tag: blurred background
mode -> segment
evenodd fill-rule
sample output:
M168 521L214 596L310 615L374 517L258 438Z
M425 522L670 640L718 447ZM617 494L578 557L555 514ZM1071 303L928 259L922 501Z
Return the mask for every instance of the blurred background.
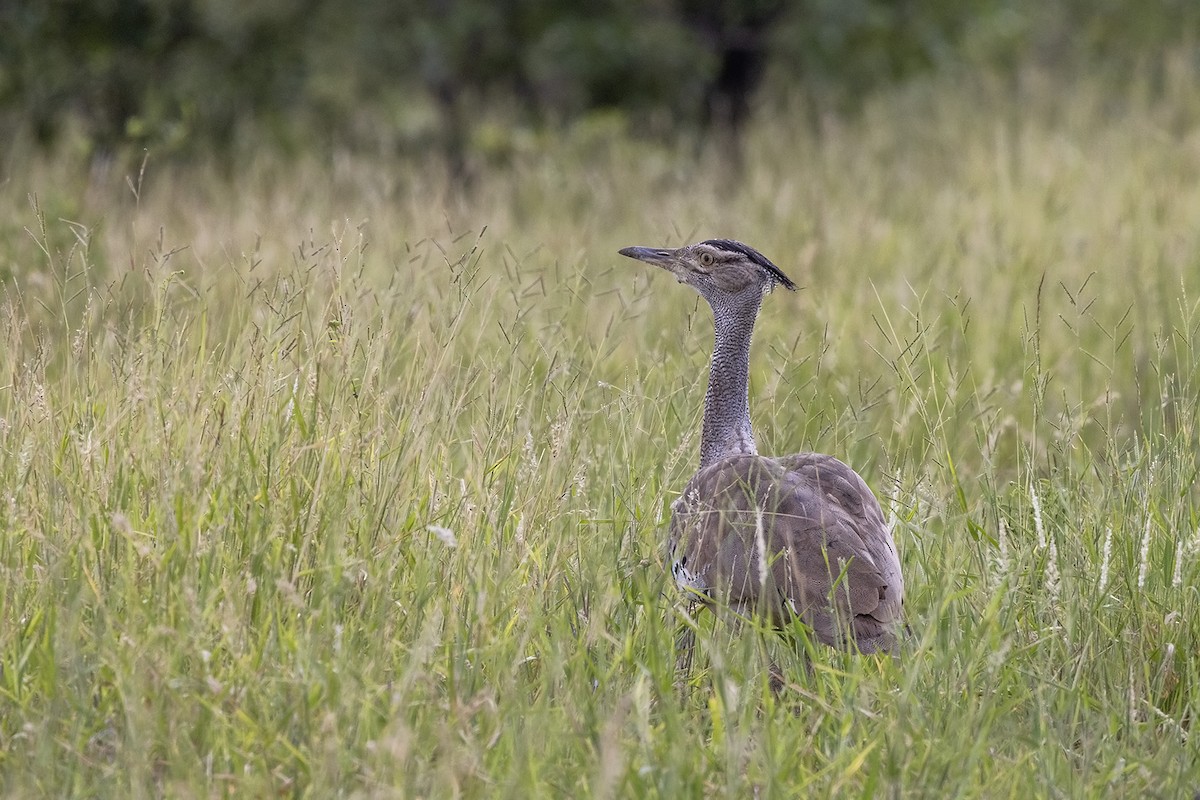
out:
M332 144L376 153L445 153L453 173L468 178L473 168L521 146L521 133L603 117L644 136L713 136L736 152L740 132L761 108L782 103L851 113L870 95L931 71L979 70L1014 79L1024 66L1062 74L1102 72L1114 81L1162 70L1164 51L1194 46L1200 26L1200 4L1189 0L969 0L725 0L602 0L588 4L533 0L45 0L0 3L0 139L91 154L155 153L156 158L230 152L246 142L292 150Z

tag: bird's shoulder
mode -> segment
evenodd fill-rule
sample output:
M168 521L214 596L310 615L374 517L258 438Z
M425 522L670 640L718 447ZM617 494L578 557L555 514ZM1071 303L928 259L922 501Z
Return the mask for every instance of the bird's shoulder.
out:
M681 498L684 507L718 504L729 509L749 510L753 508L784 512L782 505L807 505L818 503L823 506L835 505L854 517L882 516L876 498L860 475L845 463L830 455L806 452L779 457L742 454L727 457L699 469L688 482Z
M861 567L873 570L882 551L895 551L882 540L890 539L879 503L862 478L846 464L831 456L815 453L801 453L780 457L735 455L703 467L694 474L674 508L672 527L676 536L682 536L690 523L728 532L755 525L758 512L769 514L773 537L799 553L809 551L846 557L857 556Z
M840 505L855 517L882 516L877 499L863 478L849 466L835 457L820 453L802 452L773 459L786 471L789 481L809 491Z

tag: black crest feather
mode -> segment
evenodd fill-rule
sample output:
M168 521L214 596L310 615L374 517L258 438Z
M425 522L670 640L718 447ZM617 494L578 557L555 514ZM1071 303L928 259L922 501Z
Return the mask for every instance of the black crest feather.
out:
M777 282L789 290L795 291L796 287L793 281L786 276L777 266L756 249L738 241L725 239L711 239L702 243L710 246L730 252L738 253L748 258L754 263L762 267L770 273Z

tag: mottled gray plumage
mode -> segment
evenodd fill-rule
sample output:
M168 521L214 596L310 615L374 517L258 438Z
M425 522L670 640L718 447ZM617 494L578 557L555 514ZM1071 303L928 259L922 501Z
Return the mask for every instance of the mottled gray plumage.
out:
M772 458L758 455L749 415L748 393L750 340L763 296L779 284L794 291L794 283L756 249L732 240L710 240L676 249L624 248L620 254L658 266L699 291L714 311L715 339L702 430L700 467L674 505L668 545L673 574L681 587L725 604L743 615L757 611L780 626L798 617L826 644L871 652L895 650L902 619L903 578L894 543L875 496L856 472L832 456L808 453Z

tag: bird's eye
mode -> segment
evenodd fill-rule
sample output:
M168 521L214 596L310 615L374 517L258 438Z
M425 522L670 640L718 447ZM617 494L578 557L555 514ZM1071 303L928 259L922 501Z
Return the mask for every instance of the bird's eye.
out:
M707 252L700 253L699 261L702 266L709 267L713 265L715 259L712 254Z

